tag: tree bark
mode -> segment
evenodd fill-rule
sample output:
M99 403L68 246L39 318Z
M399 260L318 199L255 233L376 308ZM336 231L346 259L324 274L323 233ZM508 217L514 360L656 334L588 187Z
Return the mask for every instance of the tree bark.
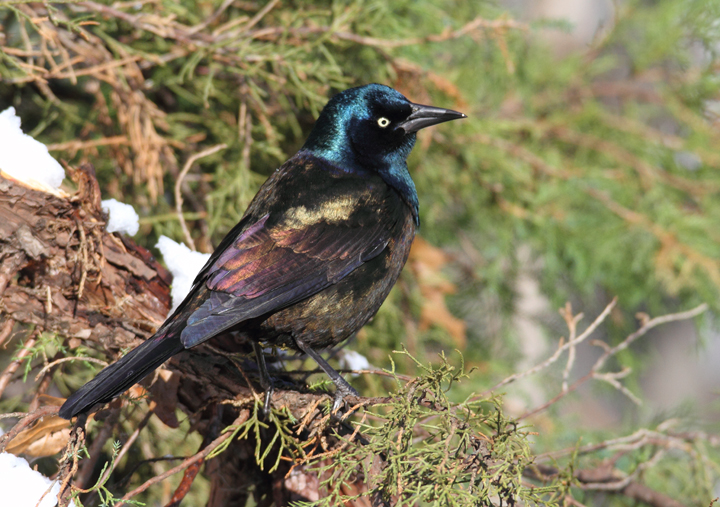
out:
M129 239L105 231L106 218L100 207L100 193L92 166L85 166L70 173L80 190L68 200L30 188L0 175L0 316L22 324L38 326L66 337L90 341L101 345L109 355L115 355L121 349L136 345L165 320L170 304L169 286L172 275L154 260L150 252ZM70 345L79 345L77 340Z
M0 335L10 334L4 327L22 328L57 333L72 350L82 344L100 351L112 361L124 350L136 346L151 335L165 319L170 307L170 273L157 262L149 251L128 238L105 231L107 218L102 211L100 191L92 166L87 165L69 172L79 191L70 196L55 195L34 189L0 174L0 322L11 323L0 326ZM257 384L253 357L240 359L222 351L234 341L230 335L180 354L168 362L173 375L166 371L154 376L149 407L168 426L177 427L176 407L188 414L194 429L208 441L217 437L217 433L236 419L242 410L253 406L261 391ZM286 490L286 483L259 467L254 456L255 442L251 438L231 443L230 449L207 463L205 471L213 486L207 505L217 506L246 498L250 487L255 486L256 499L288 498L297 492ZM273 407L285 407L298 420L307 420L307 429L324 416L317 402L328 395L303 393L292 389L276 389L272 398ZM55 365L62 369L70 362ZM317 477L309 482L317 487ZM181 500L185 493L176 494Z

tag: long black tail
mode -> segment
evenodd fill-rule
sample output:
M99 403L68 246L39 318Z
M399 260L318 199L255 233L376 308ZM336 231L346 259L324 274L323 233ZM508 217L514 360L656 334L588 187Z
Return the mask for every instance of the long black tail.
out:
M114 398L128 389L158 367L169 358L184 349L178 334L174 334L150 338L127 354L119 360L103 369L96 377L87 383L67 399L59 411L59 416L68 419L87 411L97 404L110 402Z

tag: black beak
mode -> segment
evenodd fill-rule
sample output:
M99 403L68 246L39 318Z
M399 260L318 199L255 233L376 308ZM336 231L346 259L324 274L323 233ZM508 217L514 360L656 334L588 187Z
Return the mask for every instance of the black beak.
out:
M411 103L412 108L412 112L405 121L398 124L397 127L403 129L406 134L417 132L419 130L430 126L449 121L458 119L467 118L465 114L452 110L425 105Z

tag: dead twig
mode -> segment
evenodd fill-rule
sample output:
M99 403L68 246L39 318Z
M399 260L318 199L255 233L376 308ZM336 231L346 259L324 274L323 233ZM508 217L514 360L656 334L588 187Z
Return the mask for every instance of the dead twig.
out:
M1 396L15 373L26 357L31 354L31 351L36 342L35 336L34 336L27 340L22 348L0 376L0 396Z
M568 358L566 366L563 372L563 380L562 389L567 391L568 385L568 378L574 364L576 353L576 341L577 323L582 319L583 315L582 313L575 315L572 314L572 306L568 301L565 306L560 309L560 313L563 317L569 330L568 344L570 345L568 351Z
M130 143L125 135L118 135L109 137L98 139L84 141L74 140L61 143L55 143L47 145L47 149L50 151L68 151L73 153L85 149L103 146L126 145Z
M639 338L647 333L650 329L666 323L692 319L708 310L708 305L704 303L690 310L662 316L654 318L648 321L639 329L630 335L616 346L609 349L598 359L592 368L592 372L597 372L605 363L609 358L626 349Z
M627 369L619 372L601 373L599 371L610 357L614 356L619 352L629 347L632 343L645 334L651 329L665 323L691 319L707 311L708 305L704 303L690 310L662 316L651 319L644 323L642 327L630 335L616 346L611 348L607 347L604 354L597 360L588 373L547 402L519 416L517 420L521 420L541 412L575 390L587 381L594 378L611 384L636 403L640 400L616 380L622 378L631 372ZM535 367L529 371L539 370ZM520 375L525 376L524 372Z
M79 418L73 429L64 454L64 458L60 465L60 470L58 476L58 480L63 479L58 494L58 504L62 507L69 505L73 489L69 487L71 481L78 469L79 455L85 443L86 432L84 426L85 421L84 418Z
M98 460L102 454L102 449L107 441L111 437L119 419L120 413L120 408L111 408L110 415L106 418L100 431L93 441L88 450L89 458L83 461L75 481L79 486L79 488L88 488L93 471Z
M413 37L402 39L382 39L374 37L364 36L347 31L337 30L330 26L322 27L303 27L295 29L289 29L285 27L269 27L253 31L248 34L254 38L266 38L279 36L296 35L306 36L311 34L328 33L332 39L344 40L367 46L388 49L414 45L420 45L431 42L435 43L458 39L480 29L498 30L516 29L526 31L530 28L527 24L512 19L502 18L494 20L488 20L480 16L467 23L457 30L444 32L439 34L433 34L423 37Z
M189 467L193 464L204 459L221 444L233 435L233 432L227 431L217 438L209 445L201 451L197 453L193 456L185 460L180 464L164 473L150 479L140 486L123 496L120 502L115 505L118 507L125 504L125 501L142 492L151 486L162 481L168 477ZM250 410L243 410L231 426L235 426L243 424L250 417Z
M195 245L186 223L182 210L183 199L181 189L182 184L185 177L195 161L199 159L215 153L227 147L226 143L222 143L197 153L193 155L188 159L180 173L175 184L175 195L176 213L185 237L185 240L189 248L194 251L196 250Z
M49 363L42 368L38 373L35 378L36 381L39 380L42 375L51 368L61 363L79 360L79 361L83 361L92 362L100 365L104 367L108 366L107 362L102 360L90 357L84 356L77 356L75 357L67 357L56 360Z
M5 343L10 336L14 326L15 322L13 318L7 318L6 322L3 325L2 329L0 329L0 346L5 347Z
M626 496L631 499L645 503L653 507L683 507L683 504L672 498L656 491L634 480L633 475L625 477L620 471L607 463L596 468L576 470L573 475L579 487L586 490L605 491ZM543 465L527 468L526 476L532 479L537 479L545 481L550 480L560 472L554 467Z
M481 398L486 396L492 392L512 382L536 373L545 369L557 361L563 352L577 345L582 342L595 331L600 324L605 320L617 303L617 298L614 298L606 307L603 311L584 332L575 338L561 344L553 355L545 361L526 371L511 375L483 393L477 398ZM565 392L571 389L565 386L563 390Z
M149 411L144 417L137 427L130 436L119 451L115 460L116 464L120 462L129 449L138 437L141 431L145 428L154 412ZM113 470L108 470L105 475L103 479L107 479L112 471Z
M3 453L8 443L12 440L24 429L38 420L49 415L53 415L57 413L60 408L56 406L44 406L31 413L27 414L9 431L4 435L0 437L0 453Z
M250 20L246 26L243 26L244 30L249 30L261 21L265 16L268 13L279 3L279 0L272 0L267 4Z

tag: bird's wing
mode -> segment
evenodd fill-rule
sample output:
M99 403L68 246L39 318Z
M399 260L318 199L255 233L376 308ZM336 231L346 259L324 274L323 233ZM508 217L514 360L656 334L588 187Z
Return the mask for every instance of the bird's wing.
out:
M285 307L308 297L337 282L365 262L380 254L389 243L395 214L378 212L358 220L314 220L304 225L301 221L276 221L270 226L269 213L250 225L246 222L236 235L236 239L220 246L195 282L204 283L210 293L204 303L191 314L181 335L182 344L188 348L198 344L239 323Z

